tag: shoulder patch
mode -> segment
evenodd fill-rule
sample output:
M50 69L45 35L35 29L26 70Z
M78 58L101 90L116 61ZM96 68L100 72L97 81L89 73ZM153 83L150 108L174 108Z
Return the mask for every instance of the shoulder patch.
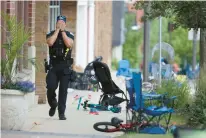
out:
M66 31L67 36L72 39L74 40L74 34L68 31Z
M52 35L54 35L52 34L56 31L51 31L46 34L46 38L48 38Z
M53 29L52 31L48 32L47 35L51 34L55 32Z
M71 31L70 34L74 36L74 35Z

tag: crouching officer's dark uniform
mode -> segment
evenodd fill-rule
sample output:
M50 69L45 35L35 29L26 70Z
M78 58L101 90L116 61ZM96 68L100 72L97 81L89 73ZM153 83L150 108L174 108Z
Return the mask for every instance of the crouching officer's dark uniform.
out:
M59 119L62 120L66 120L65 113L67 97L67 90L69 82L73 79L72 77L74 72L73 71L71 65L73 64L73 60L71 57L71 52L73 51L65 46L63 39L61 32L60 31L54 45L49 47L50 63L48 67L48 72L46 77L47 89L47 96L48 102L51 108L48 115L52 116L55 114L56 108L58 105ZM57 89L58 85L59 81L60 82L59 87L59 95L58 101L57 103L55 90ZM74 40L74 36L70 32L66 31L67 36L72 39ZM46 37L50 37L54 32L55 31L51 31Z

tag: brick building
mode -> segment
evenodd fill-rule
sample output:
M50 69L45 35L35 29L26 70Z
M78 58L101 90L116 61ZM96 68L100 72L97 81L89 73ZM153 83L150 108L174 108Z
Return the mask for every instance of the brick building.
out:
M56 17L60 14L66 15L67 19L67 29L72 32L75 36L75 40L74 47L72 55L75 61L74 65L75 64L82 66L84 68L88 62L90 62L96 56L103 56L104 61L110 66L111 65L112 31L112 1L89 1L91 2L83 1L31 1L5 1L1 2L1 11L16 15L19 21L23 21L26 27L28 27L32 30L33 34L30 39L28 43L23 47L22 52L24 56L30 58L35 57L36 61L39 66L38 70L31 66L26 59L19 59L20 69L19 67L19 72L30 73L32 81L36 83L36 90L35 94L39 96L38 103L46 103L46 88L45 79L46 75L44 71L43 60L48 57L48 49L45 37L47 33L55 28ZM1 31L1 44L6 42L6 32ZM1 24L5 24L4 23L1 19ZM2 56L4 52L2 49Z
M143 21L142 23L141 19L144 14L144 10L136 10L134 6L134 3L139 0L128 0L127 3L127 8L128 12L135 13L136 15L136 25L142 26L143 25Z

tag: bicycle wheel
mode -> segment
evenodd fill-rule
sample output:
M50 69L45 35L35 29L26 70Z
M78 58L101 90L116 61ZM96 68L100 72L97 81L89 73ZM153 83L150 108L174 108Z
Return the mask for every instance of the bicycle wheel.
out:
M109 132L107 133L112 132L116 132L120 130L119 128L114 125L110 122L97 122L99 123L95 123L93 126L94 129L101 132Z

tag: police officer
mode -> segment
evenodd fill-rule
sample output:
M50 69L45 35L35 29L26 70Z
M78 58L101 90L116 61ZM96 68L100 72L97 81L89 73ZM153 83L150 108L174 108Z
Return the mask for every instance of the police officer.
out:
M49 105L50 105L49 116L54 116L57 107L58 105L59 120L66 120L65 113L67 96L67 92L68 84L70 80L71 73L72 71L71 66L73 63L71 56L72 46L73 48L74 35L70 32L65 30L66 24L66 17L64 16L58 16L57 19L56 25L56 29L52 31L46 35L46 40L49 47L49 53L50 57L49 66L49 70L46 77L47 89L47 97ZM57 89L58 85L59 83L59 95L58 102L57 102L55 90Z

